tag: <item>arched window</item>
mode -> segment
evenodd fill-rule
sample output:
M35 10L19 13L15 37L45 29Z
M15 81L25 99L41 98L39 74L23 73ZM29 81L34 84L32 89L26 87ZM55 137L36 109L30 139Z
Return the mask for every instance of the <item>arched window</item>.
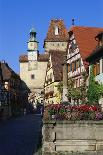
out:
M55 26L55 35L58 35L59 34L59 30L58 26Z

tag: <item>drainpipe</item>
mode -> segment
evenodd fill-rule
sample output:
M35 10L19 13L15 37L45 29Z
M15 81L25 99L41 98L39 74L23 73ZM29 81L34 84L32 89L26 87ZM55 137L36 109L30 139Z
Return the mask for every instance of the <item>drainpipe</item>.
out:
M62 100L63 102L67 102L68 100L67 96L68 92L67 86L68 84L68 73L67 60L67 56L65 54L64 58L63 67L63 95Z

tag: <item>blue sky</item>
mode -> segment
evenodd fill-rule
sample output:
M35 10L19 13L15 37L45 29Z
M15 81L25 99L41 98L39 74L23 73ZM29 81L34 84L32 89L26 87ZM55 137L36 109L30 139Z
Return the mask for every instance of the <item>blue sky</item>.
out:
M29 31L31 27L35 28L37 32L37 38L39 42L39 48L40 52L44 52L43 46L43 42L46 36L49 24L51 19L55 18L59 18L64 19L65 24L68 30L71 25L71 19L75 17L75 25L91 26L96 27L103 27L103 0L50 0L0 0L0 60L5 60L18 74L19 72L19 56L22 54L27 53L27 43L29 36Z

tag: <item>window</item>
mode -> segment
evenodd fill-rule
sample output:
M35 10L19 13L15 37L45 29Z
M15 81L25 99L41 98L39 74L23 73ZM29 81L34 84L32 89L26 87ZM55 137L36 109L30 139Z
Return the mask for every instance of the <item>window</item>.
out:
M72 62L72 72L74 72L74 62Z
M70 64L68 64L68 72L70 72Z
M71 42L72 51L73 49L74 51L77 47L77 44L73 42Z
M81 64L80 61L80 59L78 59L76 63L76 68L79 68Z
M99 74L100 74L100 60L98 61L94 64L94 68L93 71L94 69L94 74L95 76Z
M96 75L96 65L94 63L94 68L93 69L95 77Z
M35 77L35 75L33 74L31 74L31 79L34 79Z
M59 35L59 30L58 26L55 26L55 35Z
M72 47L70 47L69 52L70 54L74 52L73 51Z
M72 62L70 65L70 71L72 71Z
M74 71L76 71L76 60L74 63Z
M100 74L100 61L96 62L96 71L97 75Z

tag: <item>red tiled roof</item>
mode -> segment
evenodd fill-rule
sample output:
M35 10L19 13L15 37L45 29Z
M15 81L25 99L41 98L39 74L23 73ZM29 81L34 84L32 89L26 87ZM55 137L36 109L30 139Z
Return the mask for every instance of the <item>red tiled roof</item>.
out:
M47 54L38 54L38 61L41 62L47 62L49 58L49 55ZM19 58L19 62L23 62L21 63L25 62L28 62L28 56L26 55L21 55Z
M38 57L38 61L41 62L47 62L49 59L49 54L39 54Z
M21 55L19 58L19 62L28 62L28 56L26 55Z
M50 51L51 58L53 71L54 77L54 81L61 81L63 77L63 64L64 56L66 53L62 51Z
M73 33L79 48L82 59L85 60L93 51L97 45L97 40L96 42L95 38L99 32L103 31L103 28L93 27L88 27L78 26L74 26L70 28L69 33L72 31Z
M103 56L103 44L102 46L98 45L94 50L86 59L87 62L91 62L98 58Z
M64 24L64 21L60 19L53 19L55 20L51 20L47 34L45 41L67 41L68 39L68 32ZM59 35L55 35L55 26L58 26L59 30Z

